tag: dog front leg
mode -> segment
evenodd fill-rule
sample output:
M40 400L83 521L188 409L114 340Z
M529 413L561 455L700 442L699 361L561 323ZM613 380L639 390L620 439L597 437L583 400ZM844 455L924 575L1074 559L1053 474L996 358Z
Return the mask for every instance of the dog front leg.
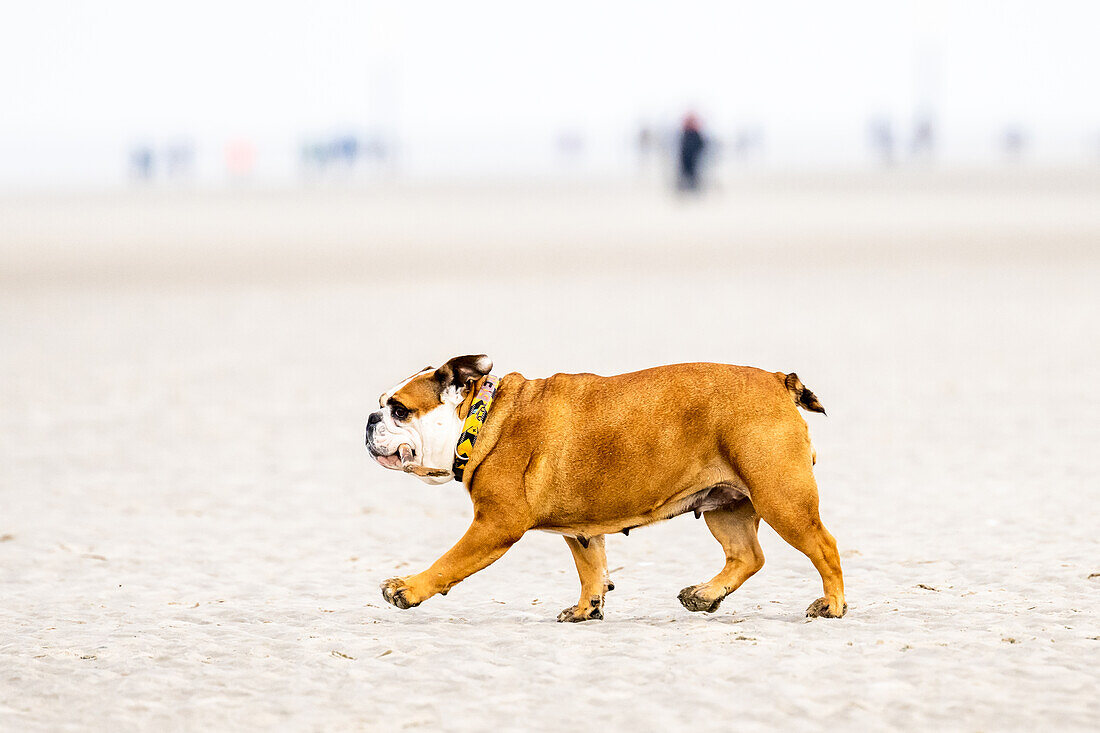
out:
M449 589L470 575L486 567L501 557L523 535L523 530L509 527L475 515L475 519L462 538L427 570L418 574L401 578L392 578L382 583L381 588L386 601L401 609L413 608L439 592L445 594Z

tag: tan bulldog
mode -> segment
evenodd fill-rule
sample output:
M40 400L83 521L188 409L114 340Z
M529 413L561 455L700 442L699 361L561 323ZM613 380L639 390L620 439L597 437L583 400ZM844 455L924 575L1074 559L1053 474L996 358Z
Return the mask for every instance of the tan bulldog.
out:
M459 475L474 504L474 519L464 536L426 571L382 583L384 599L400 609L412 608L494 562L530 529L564 534L581 579L579 603L561 612L558 621L602 619L605 593L613 587L607 572L603 537L688 513L700 514L725 551L726 565L711 580L682 589L678 600L690 611L714 612L725 598L762 567L764 558L756 535L761 518L810 559L822 578L824 595L809 606L806 616L841 617L846 611L841 566L835 540L820 521L813 468L816 456L798 407L824 414L823 407L796 375L722 364L699 363L665 366L611 377L567 373L532 381L515 372L498 379L490 375L493 363L485 354L456 357L437 369L426 367L381 396L380 409L367 420L366 444L375 460L384 467L409 472L430 483L444 483Z

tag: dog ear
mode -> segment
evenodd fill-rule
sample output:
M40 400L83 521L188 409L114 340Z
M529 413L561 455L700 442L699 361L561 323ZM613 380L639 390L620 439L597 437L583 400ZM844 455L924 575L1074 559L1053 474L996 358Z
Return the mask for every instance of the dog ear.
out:
M493 367L493 361L487 356L482 354L455 357L451 359L435 371L434 378L444 387L452 385L462 388L489 374Z

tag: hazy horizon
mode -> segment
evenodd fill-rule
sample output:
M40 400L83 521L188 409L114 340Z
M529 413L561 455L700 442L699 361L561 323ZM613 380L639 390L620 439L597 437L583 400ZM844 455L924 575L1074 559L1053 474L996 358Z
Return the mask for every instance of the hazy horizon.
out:
M382 136L397 152L398 172L412 176L553 173L574 165L581 173L622 172L634 163L631 146L641 125L669 129L687 109L698 110L711 134L723 140L746 128L763 134L757 162L780 165L850 165L868 162L867 125L874 118L890 119L900 145L911 136L915 118L926 113L935 121L938 160L948 164L983 164L998 160L998 136L1014 125L1027 135L1027 159L1047 164L1094 163L1100 156L1100 99L1094 93L1100 53L1092 38L1100 7L1080 3L878 2L859 0L823 7L812 3L760 4L558 3L552 7L483 2L472 8L439 3L395 7L376 2L281 2L263 7L205 1L178 7L126 1L104 8L47 2L13 8L0 35L0 91L14 111L0 119L0 182L8 186L123 183L126 150L133 145L164 146L183 139L196 147L199 180L214 181L222 175L224 145L246 139L257 148L256 177L270 181L294 178L301 143L344 132ZM581 139L583 152L568 161L556 144L564 134Z

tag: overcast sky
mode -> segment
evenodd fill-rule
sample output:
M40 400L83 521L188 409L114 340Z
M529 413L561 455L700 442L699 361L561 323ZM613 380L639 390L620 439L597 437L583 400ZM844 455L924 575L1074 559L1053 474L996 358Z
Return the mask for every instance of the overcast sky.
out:
M869 116L888 115L900 126L909 125L918 106L932 106L946 150L963 156L982 137L1017 121L1035 134L1037 144L1060 154L1080 154L1091 135L1100 141L1100 3L1056 1L790 2L369 2L333 1L242 3L204 0L167 3L146 0L94 3L39 1L7 5L0 31L0 93L7 111L0 118L4 151L23 141L38 147L51 139L61 147L96 141L188 137L200 142L241 136L260 141L294 140L335 130L376 128L396 134L413 157L432 158L463 141L478 149L494 139L550 140L564 130L575 130L596 140L626 137L642 122L671 123L688 107L699 109L711 129L725 132L745 123L761 127L772 142L790 140L794 149L839 136L849 143L861 139Z

